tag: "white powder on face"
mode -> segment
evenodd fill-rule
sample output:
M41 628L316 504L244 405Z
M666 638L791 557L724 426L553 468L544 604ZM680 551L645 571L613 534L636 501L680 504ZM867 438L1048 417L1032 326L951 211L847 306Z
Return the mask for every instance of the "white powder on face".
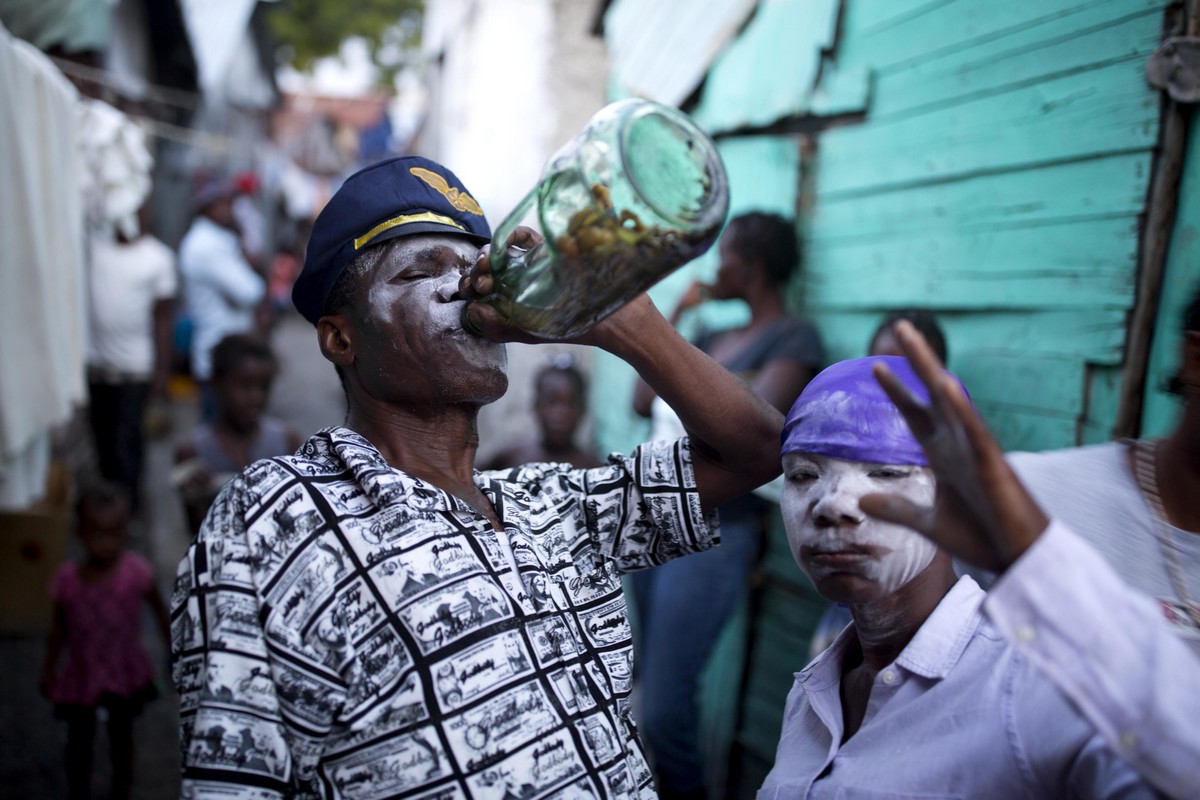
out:
M857 565L862 578L876 583L885 594L891 594L908 583L928 566L936 552L936 546L923 536L905 527L878 521L866 516L859 507L860 498L871 493L896 493L920 505L931 506L935 493L935 483L928 469L911 466L892 466L847 461L819 455L791 453L783 456L785 483L781 498L781 508L792 553L801 568L816 584L833 571L827 566L806 561L801 551L835 552L850 547L872 547L878 552Z

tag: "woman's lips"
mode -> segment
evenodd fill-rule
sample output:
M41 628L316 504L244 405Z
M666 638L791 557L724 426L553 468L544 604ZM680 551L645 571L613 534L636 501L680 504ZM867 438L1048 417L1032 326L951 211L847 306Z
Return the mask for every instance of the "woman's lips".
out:
M802 556L811 564L832 568L853 566L875 558L879 556L878 548L854 545L841 545L836 547L822 548L802 548Z
M847 566L859 563L870 558L868 554L860 552L846 551L839 552L823 552L810 554L807 560L811 563L830 567Z

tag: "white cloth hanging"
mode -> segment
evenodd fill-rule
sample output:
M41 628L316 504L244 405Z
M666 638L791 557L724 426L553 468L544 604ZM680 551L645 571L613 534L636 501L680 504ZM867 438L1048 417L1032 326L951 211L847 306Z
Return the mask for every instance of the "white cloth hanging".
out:
M41 497L47 463L45 444L50 429L67 420L85 396L84 370L86 323L83 242L83 207L79 184L80 165L77 130L78 92L46 56L31 45L14 37L0 24L0 210L0 249L4 263L0 271L0 508L24 508Z

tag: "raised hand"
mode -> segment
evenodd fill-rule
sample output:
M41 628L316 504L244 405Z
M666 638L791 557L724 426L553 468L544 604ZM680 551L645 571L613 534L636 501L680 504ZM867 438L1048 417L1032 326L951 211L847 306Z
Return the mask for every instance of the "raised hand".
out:
M875 366L876 378L904 418L923 449L937 481L935 505L928 509L898 495L874 494L861 498L861 510L874 517L913 528L956 556L977 567L1000 572L1018 558L1048 526L1048 519L1009 468L1001 449L957 383L942 367L922 335L904 320L895 327L895 335L906 358L929 391L930 403L919 401L882 363Z

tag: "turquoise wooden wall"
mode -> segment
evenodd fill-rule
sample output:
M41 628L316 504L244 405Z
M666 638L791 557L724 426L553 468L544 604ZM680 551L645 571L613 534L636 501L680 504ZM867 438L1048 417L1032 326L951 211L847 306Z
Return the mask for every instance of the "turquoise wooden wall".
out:
M1162 0L1016 0L1004 3L849 0L835 57L840 68L863 66L874 76L871 103L865 123L826 131L819 139L807 280L803 289L836 357L860 355L874 323L886 309L909 305L932 307L946 323L952 368L965 381L982 413L1007 449L1043 449L1108 438L1115 411L1127 315L1133 304L1139 223L1158 131L1159 100L1143 79L1144 62L1160 42Z

